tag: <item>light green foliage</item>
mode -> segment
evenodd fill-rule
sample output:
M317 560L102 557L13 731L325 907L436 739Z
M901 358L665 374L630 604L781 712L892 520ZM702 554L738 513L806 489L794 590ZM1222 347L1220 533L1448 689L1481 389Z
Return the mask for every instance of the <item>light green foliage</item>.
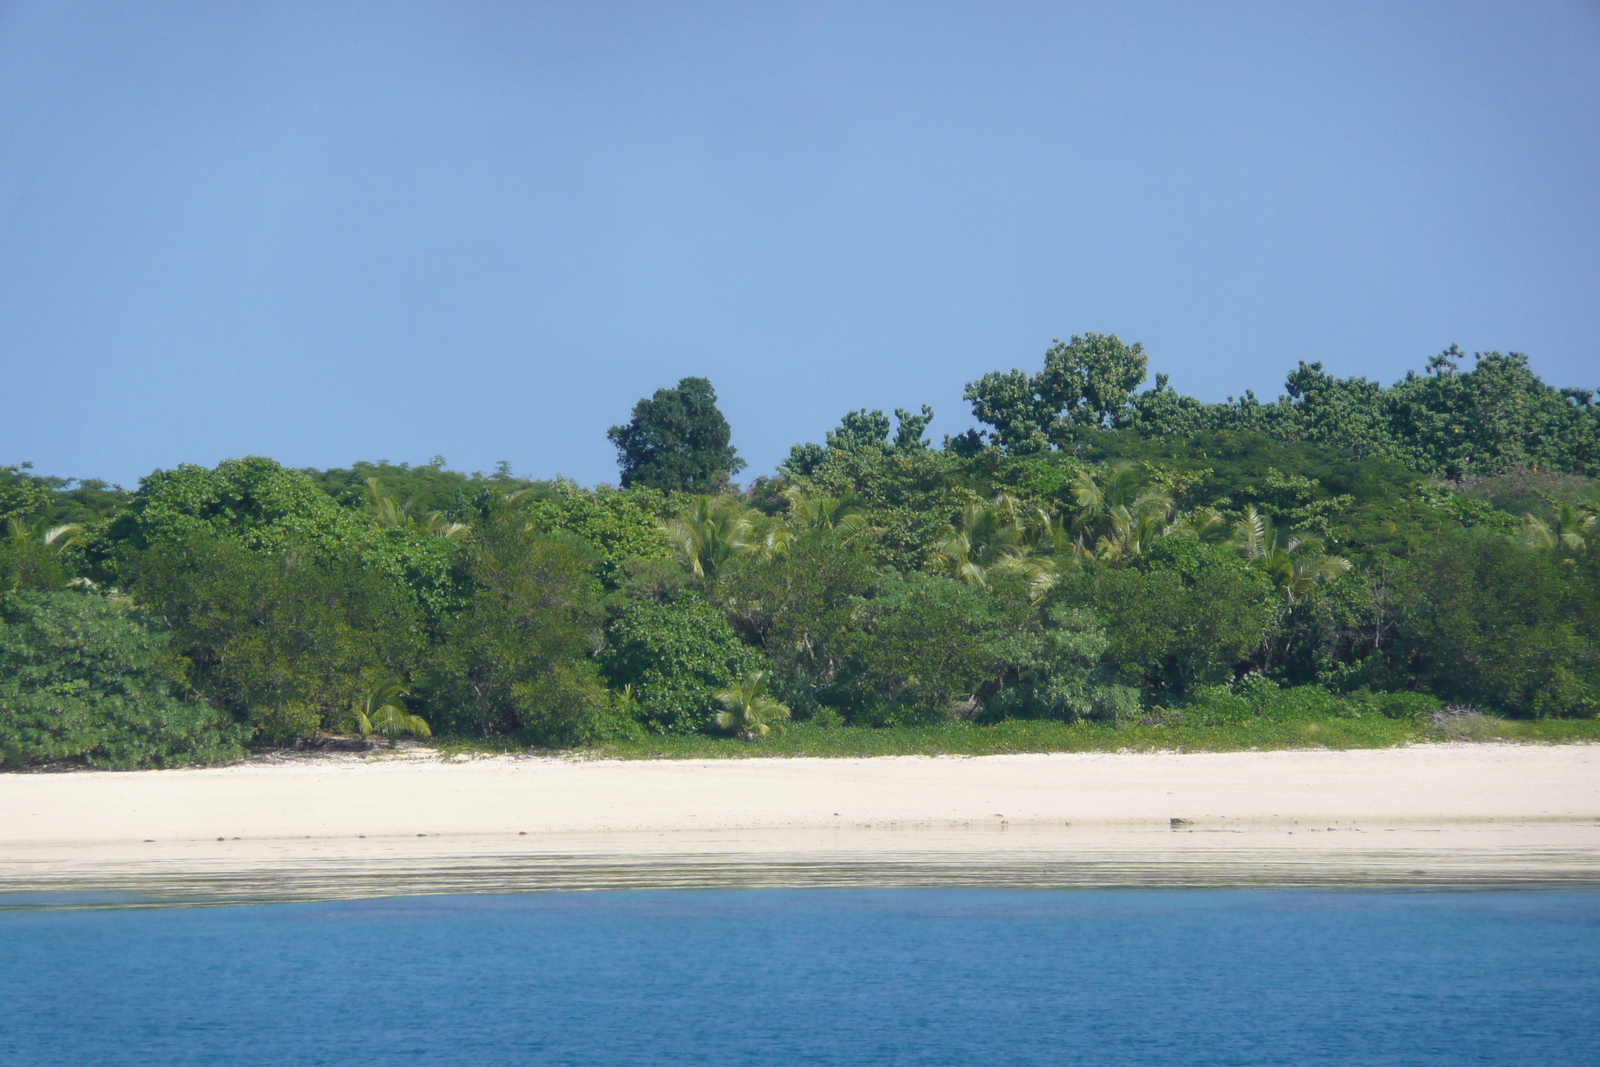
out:
M965 485L960 477L962 463L940 452L886 453L876 450L828 450L821 464L797 483L809 494L835 498L851 497L868 525L878 532L872 539L871 551L878 562L902 571L921 569L934 546L946 538L950 522L961 509L985 499Z
M1320 583L1348 572L1352 564L1342 557L1327 554L1319 540L1280 528L1250 505L1245 508L1236 525L1231 545L1250 565L1268 576L1281 596L1284 610L1288 611L1309 598Z
M679 516L662 524L661 532L690 573L698 578L709 579L737 555L755 551L761 543L757 533L759 514L732 495L713 497L701 496L692 498Z
M1411 692L1370 692L1366 689L1340 697L1318 686L1281 687L1260 674L1246 674L1235 687L1204 686L1160 716L1170 723L1209 728L1247 727L1265 724L1298 725L1300 736L1310 743L1330 739L1342 721L1387 720L1426 726L1432 715L1440 709L1440 700L1428 694Z
M997 690L985 701L987 718L1050 718L1068 721L1125 719L1140 709L1139 695L1134 689L1119 685L1100 665L1110 642L1103 627L1087 612L1055 604L1044 611L1043 625L1011 640L1005 657L1008 667Z
M930 555L929 569L970 584L987 587L995 580L1013 577L1026 583L1034 600L1041 600L1055 584L1058 576L1055 561L1036 550L1049 548L1050 514L1037 509L1027 509L1017 499L1001 494L992 503L972 504L963 510Z
M761 749L806 751L805 735L874 751L914 735L956 751L1038 746L1385 744L1446 734L1437 699L1505 715L1590 717L1600 710L1600 495L1593 395L1544 386L1520 356L1483 355L1469 371L1454 348L1392 387L1303 364L1289 375L1284 398L1207 404L1174 393L1163 374L1143 393L1144 351L1095 333L1052 345L1040 372L987 375L968 388L985 427L927 447L930 411L858 409L742 496L728 480L740 465L708 382L688 378L638 404L630 424L613 428L627 489L519 480L504 463L490 476L384 463L298 472L259 457L152 473L136 492L0 468L0 597L81 587L79 603L131 603L123 623L163 629L166 699L229 711L257 744L329 729L435 730L450 743L563 745L717 732L758 733L751 679L798 720ZM135 718L94 719L94 702L43 712L26 728L77 735L110 721L97 753L134 742ZM1444 716L1472 736L1585 737L1580 727ZM891 740L859 741L868 724Z
M789 505L783 521L791 530L800 534L840 531L846 541L875 533L867 522L860 498L852 492L836 497L809 493L798 487L791 487L783 493Z
M129 506L91 532L86 552L91 561L100 561L113 579L124 580L120 561L145 550L178 543L197 533L225 534L257 552L280 553L289 544L313 547L378 570L411 591L429 618L437 618L460 602L451 571L460 553L457 543L412 523L388 526L377 520L368 497L342 508L307 474L258 457L225 461L213 469L187 465L147 476Z
M1327 495L1315 479L1299 474L1283 472L1269 466L1264 477L1231 494L1231 503L1236 506L1256 509L1270 521L1287 529L1311 533L1324 540L1332 537L1334 526L1342 512L1356 503L1352 494Z
M355 715L357 730L363 734L378 733L387 738L392 748L397 737L403 734L427 737L431 735L431 730L425 719L411 713L405 703L405 699L410 693L408 688L396 681L374 687L369 693Z
M772 696L768 690L768 672L757 671L713 694L722 710L715 715L715 725L720 729L734 734L748 741L754 741L781 729L781 723L792 716L789 707Z
M1503 533L1512 533L1518 526L1513 514L1505 511L1479 496L1458 490L1448 483L1432 482L1418 486L1416 496L1419 502L1436 513L1442 520L1444 525L1493 530Z
M1093 559L1112 567L1126 566L1147 554L1159 540L1166 536L1173 513L1173 499L1156 487L1151 469L1124 462L1112 464L1103 470L1079 469L1069 486L1075 507L1069 515L1063 515L1052 532L1058 548L1069 548L1080 559Z
M355 539L361 520L344 512L306 475L257 456L237 460L226 460L213 469L190 465L155 472L143 479L131 506L108 533L112 540L130 542L141 548L160 543L177 541L197 532L230 533L254 548L272 549L293 538L346 541Z
M1021 370L991 373L967 385L964 397L973 403L973 414L980 422L993 427L988 440L1013 455L1026 455L1069 446L1083 429L1099 427L1124 412L1133 391L1146 377L1147 361L1141 344L1127 346L1114 335L1085 334L1066 343L1056 340L1046 353L1044 369L1031 377Z
M702 730L713 724L716 711L716 692L764 667L758 651L740 642L724 614L696 592L685 590L667 601L624 596L613 610L599 661L608 680L616 687L631 686L645 725L654 732L682 732Z
M47 483L26 473L21 466L0 467L0 525L8 525L15 521L30 519L49 508L53 496Z
M430 463L422 465L358 462L347 468L301 471L344 508L358 509L367 503L369 479L377 479L388 493L420 512L440 511L459 521L469 521L476 509L475 503L486 494L506 494L529 488L533 483L512 476L506 466L488 476L478 472L470 474L447 469L444 458L437 455Z
M515 501L524 511L533 530L542 533L564 532L576 536L594 553L596 572L607 587L615 590L622 580L622 569L630 560L669 559L672 547L661 526L671 513L673 501L665 494L650 488L584 490L569 480L539 483Z
M186 692L183 660L172 653L166 636L150 629L142 618L127 606L92 593L15 593L0 600L0 764L11 767L46 761L77 761L105 768L169 767L241 757L240 731L205 700Z
M1553 515L1548 519L1532 513L1525 514L1523 543L1530 547L1556 553L1571 563L1585 552L1600 534L1600 519L1593 510L1580 505L1560 503L1553 508Z
M44 591L63 589L70 583L69 550L82 546L82 527L75 524L47 527L42 519L30 521L14 516L0 525L0 597L9 592L24 590Z
M370 512L372 528L379 530L410 530L451 540L463 540L471 533L471 524L452 519L443 511L419 507L414 497L403 501L387 490L382 481L376 477L368 477L366 481L366 503Z

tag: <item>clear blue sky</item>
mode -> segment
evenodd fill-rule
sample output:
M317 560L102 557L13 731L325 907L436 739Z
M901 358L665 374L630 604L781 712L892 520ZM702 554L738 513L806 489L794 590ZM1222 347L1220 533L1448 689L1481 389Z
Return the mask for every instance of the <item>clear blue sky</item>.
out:
M1445 346L1524 351L1552 384L1600 387L1600 11L1594 2L1019 4L90 3L50 0L0 4L0 463L33 460L39 472L132 482L153 468L258 453L298 466L343 466L363 457L487 470L503 458L520 474L614 481L614 454L603 434L639 397L692 373L714 381L752 475L769 471L796 441L817 440L848 408L934 405L934 437L971 425L962 385L990 369L1037 366L1051 337L1093 330L1141 341L1178 388L1211 400L1249 388L1274 397L1296 359L1392 381Z

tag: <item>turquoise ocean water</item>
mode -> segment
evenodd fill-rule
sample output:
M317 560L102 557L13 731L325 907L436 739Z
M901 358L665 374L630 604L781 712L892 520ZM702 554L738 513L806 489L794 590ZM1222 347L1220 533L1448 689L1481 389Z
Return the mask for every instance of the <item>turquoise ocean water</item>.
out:
M534 894L201 908L0 910L0 1063L9 1067L150 1065L803 1064L1187 1065L1600 1064L1600 891L1407 892L1230 890L1028 891L994 890L760 890Z

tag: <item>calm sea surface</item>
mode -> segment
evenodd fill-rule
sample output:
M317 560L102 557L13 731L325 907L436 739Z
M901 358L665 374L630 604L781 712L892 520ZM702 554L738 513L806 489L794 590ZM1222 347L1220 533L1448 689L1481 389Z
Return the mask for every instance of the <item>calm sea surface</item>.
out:
M0 1065L37 1065L733 1064L1186 1065L1233 1064L1600 1064L1600 892L808 890L558 894L148 910L0 911Z

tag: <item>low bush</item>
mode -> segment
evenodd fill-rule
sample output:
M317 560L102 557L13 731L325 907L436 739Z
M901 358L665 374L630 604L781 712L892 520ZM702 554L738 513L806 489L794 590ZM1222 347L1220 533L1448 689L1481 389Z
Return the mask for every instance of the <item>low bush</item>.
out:
M711 728L718 711L715 693L765 667L760 652L741 643L723 613L693 591L684 591L667 600L624 598L614 610L605 633L606 645L598 658L605 677L617 688L628 686L637 703L637 717L654 733L682 733Z
M183 661L171 652L167 635L152 630L132 610L90 592L14 593L0 605L0 764L13 767L52 761L73 761L104 768L172 767L241 757L243 731L224 714L201 698L187 692L182 679Z

